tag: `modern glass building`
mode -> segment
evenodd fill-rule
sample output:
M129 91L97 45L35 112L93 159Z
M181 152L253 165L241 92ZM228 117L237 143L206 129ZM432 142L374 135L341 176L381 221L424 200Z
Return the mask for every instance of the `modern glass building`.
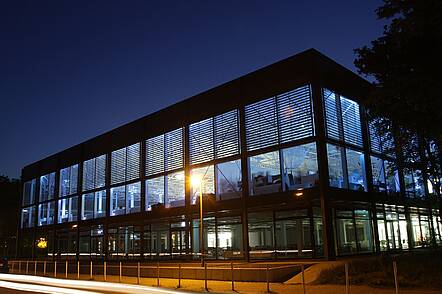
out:
M377 138L360 102L370 87L369 83L315 50L310 49L183 101L25 167L21 173L24 182L18 246L20 258L83 259L190 260L200 258L199 221L199 194L203 194L204 242L206 259L270 260L296 258L332 258L338 256L435 246L442 242L442 229L439 200L430 197L431 191L426 184L426 175L419 171L409 172L394 169L392 164L398 157L382 152L386 144L394 144L394 140L387 141ZM190 179L196 176L202 179L202 186L192 187Z

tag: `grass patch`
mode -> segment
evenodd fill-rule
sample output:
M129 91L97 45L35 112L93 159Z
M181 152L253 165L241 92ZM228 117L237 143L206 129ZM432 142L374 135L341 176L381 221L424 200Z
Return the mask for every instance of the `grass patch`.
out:
M427 251L425 252L415 252L408 254L395 256L369 257L361 259L353 259L348 261L350 284L357 285L366 285L378 287L394 287L393 265L392 264L393 258L397 261L398 281L400 287L418 287L442 289L442 272L440 269L442 265L442 251ZM323 270L314 284L345 284L345 274L344 265L331 269Z

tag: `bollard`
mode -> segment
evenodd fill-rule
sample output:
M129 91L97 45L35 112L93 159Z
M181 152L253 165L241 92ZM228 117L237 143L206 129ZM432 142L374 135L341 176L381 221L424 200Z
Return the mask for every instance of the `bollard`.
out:
M157 285L159 288L160 284L160 273L159 262L157 262Z
M181 265L179 262L178 269L178 287L176 288L180 288L181 286Z
M78 259L77 264L77 278L79 281L80 277L80 262Z
M393 260L393 271L394 275L395 289L395 294L398 294L399 293L398 288L397 270L397 265L396 260Z
M90 280L93 280L93 263L91 259L90 264Z
M269 265L267 265L266 268L266 277L267 289L267 293L270 293L269 277Z
M28 271L29 261L26 261L26 274L28 274Z
M301 264L301 271L302 275L301 273L302 280L303 294L307 293L306 292L305 283L305 277L304 264Z
M137 283L139 286L140 282L140 262L137 262Z
M66 260L65 265L65 278L68 279L68 260Z
M34 264L34 274L36 277L37 273L37 262L35 259Z
M54 261L54 278L56 278L57 274L57 261Z
M205 286L205 290L208 291L207 276L207 262L205 262L204 265L204 274Z
M47 261L44 261L43 276L47 276L46 275Z
M122 263L120 260L119 265L119 283L121 283L122 277Z
M345 293L348 294L349 294L349 268L348 263L345 263Z
M234 291L235 291L234 288L234 269L233 262L231 262L231 290Z
M107 279L107 268L106 261L104 261L103 270L103 274L104 280L106 283Z

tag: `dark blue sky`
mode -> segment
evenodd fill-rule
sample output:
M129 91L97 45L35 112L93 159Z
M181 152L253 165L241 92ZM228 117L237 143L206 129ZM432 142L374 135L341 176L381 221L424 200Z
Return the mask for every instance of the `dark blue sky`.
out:
M311 47L315 48L352 70L354 57L353 49L367 44L382 33L382 23L376 20L374 11L382 1L237 1L135 1L90 1L27 1L0 1L0 173L19 178L22 167L26 165L188 97Z

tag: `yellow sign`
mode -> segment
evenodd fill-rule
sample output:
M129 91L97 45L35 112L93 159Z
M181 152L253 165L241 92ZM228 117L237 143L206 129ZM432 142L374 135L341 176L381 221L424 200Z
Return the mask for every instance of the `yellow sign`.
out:
M40 238L37 242L37 247L41 249L43 249L47 248L47 240L44 238Z

